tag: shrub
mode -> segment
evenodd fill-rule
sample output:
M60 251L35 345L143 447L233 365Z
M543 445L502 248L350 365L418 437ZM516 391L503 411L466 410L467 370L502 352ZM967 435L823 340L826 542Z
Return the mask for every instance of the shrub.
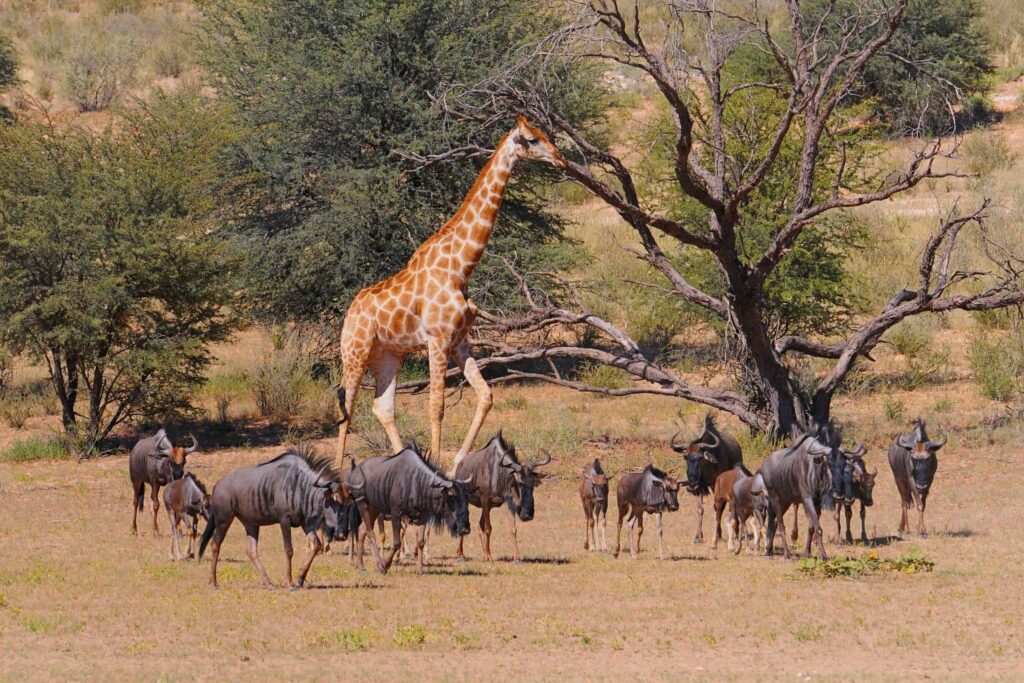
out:
M886 337L890 341L899 353L906 356L916 355L925 350L932 342L932 336L930 332L922 327L903 324L893 329Z
M971 136L966 141L963 148L967 171L980 176L988 176L994 171L1012 168L1017 156L1016 152L1009 144L1003 135L990 131L984 131Z
M17 430L22 428L30 417L35 413L34 406L28 397L9 392L9 395L0 401L0 418L12 428Z
M152 48L150 52L150 63L153 71L157 76L179 78L185 70L187 65L187 55L183 46L173 38L169 40L162 41Z
M117 34L100 29L99 35L84 35L89 29L85 27L82 34L73 40L67 49L63 64L62 93L84 112L104 110L122 93L134 84L137 67L141 51L138 40L126 33Z
M615 367L601 364L587 364L579 370L579 379L586 384L604 389L622 389L630 386L630 375L625 371Z
M883 408L886 419L895 423L902 423L906 421L906 407L903 402L890 396L883 397Z
M312 358L302 350L294 347L286 347L281 350L275 350L263 356L252 373L251 386L256 406L262 416L282 420L298 413L303 408L305 394L311 385Z
M40 439L33 439L24 441L16 442L6 451L0 454L0 461L7 462L24 462L44 460L63 460L68 458L68 451L65 443L59 439L44 440Z
M329 631L317 637L317 643L324 647L334 649L339 648L346 651L355 651L365 649L369 647L374 636L373 629L364 626L355 628Z
M977 337L972 342L969 351L969 360L975 375L975 379L981 388L983 395L993 400L1006 402L1012 399L1016 390L1016 383L1023 373L1021 353L1007 338L996 338L991 341L982 337Z
M13 377L15 355L6 347L0 344L0 394L2 394L9 385Z
M393 642L400 647L404 647L420 645L424 643L427 636L427 632L426 628L418 624L412 623L405 625L400 625L396 627L393 635Z
M1010 329L1016 321L1021 319L1022 312L1014 307L988 310L973 311L971 314L973 319L981 328L991 330L999 330Z

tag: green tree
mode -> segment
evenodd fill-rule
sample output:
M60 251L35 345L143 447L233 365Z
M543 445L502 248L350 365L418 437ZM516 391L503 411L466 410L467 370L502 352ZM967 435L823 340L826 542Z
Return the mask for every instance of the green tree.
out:
M11 41L6 36L0 35L0 94L17 82L17 62L15 52ZM0 121L13 119L11 112L7 108L0 104Z
M505 0L484 3L461 0L255 0L205 0L204 62L222 96L235 105L241 123L252 133L235 147L234 242L244 255L247 297L258 315L270 319L315 321L340 317L357 289L399 271L418 244L443 223L461 200L484 160L479 149L492 147L514 120L515 110L499 112L487 123L449 118L434 101L448 85L483 80L495 68L509 61L557 23L548 3ZM490 253L517 254L527 265L559 255L551 246L561 227L530 188L534 183L517 172L517 180L509 190ZM549 97L577 123L601 110L595 87L567 66L558 69L559 78L549 80ZM481 303L500 299L499 269L486 259L473 283ZM428 162L432 155L458 148L454 163ZM524 168L524 174L552 173L541 168Z
M230 262L220 241L212 235L213 187L220 181L216 156L233 137L216 106L198 99L160 97L141 111L128 113L116 126L97 134L75 126L63 128L47 122L0 127L0 340L17 340L46 366L61 407L64 428L84 454L120 424L136 418L164 419L189 410L189 397L210 360L209 343L226 339L234 324L225 307L232 302Z

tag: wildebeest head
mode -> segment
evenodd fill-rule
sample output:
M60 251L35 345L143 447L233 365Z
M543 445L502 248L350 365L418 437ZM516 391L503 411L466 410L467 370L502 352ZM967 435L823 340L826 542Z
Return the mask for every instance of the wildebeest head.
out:
M928 438L923 420L919 417L914 429L910 434L897 437L896 444L910 452L912 471L915 487L922 492L927 491L930 487L935 472L937 451L946 444L948 438L944 433L940 441L933 441Z
M853 473L853 479L859 487L861 492L861 500L865 506L873 506L873 489L878 472L876 467L872 472L868 472L858 466Z
M604 472L599 459L596 457L591 467L582 473L582 477L586 480L591 500L596 503L600 503L608 499L609 483L615 473L609 475Z
M523 521L529 521L533 519L535 513L534 506L534 489L539 486L544 475L537 469L551 462L551 455L545 451L545 460L538 462L530 460L522 464L517 461L514 447L505 442L500 431L496 439L496 445L502 453L499 463L500 467L510 471L512 476L511 494L508 501L509 510Z
M169 439L165 436L158 446L158 450L162 452L166 452L166 456L170 461L173 479L180 479L184 474L184 469L187 457L198 449L198 442L194 435L189 433L193 445L188 447L178 446L171 446ZM167 447L169 450L162 450Z
M684 446L676 441L682 432L677 432L672 438L670 446L674 451L683 455L687 465L687 490L694 494L709 494L711 482L704 475L706 469L710 466L715 466L719 463L721 439L711 416L707 415L705 419L704 429L700 436Z
M650 488L650 494L645 496L645 504L653 508L676 512L679 508L678 493L681 484L673 477L671 472L664 472L648 464L645 472L649 476Z
M435 482L432 486L441 489L443 505L443 516L444 522L452 536L465 536L470 532L469 509L469 501L465 486L471 481L471 477L467 477L464 481L454 481L445 479Z

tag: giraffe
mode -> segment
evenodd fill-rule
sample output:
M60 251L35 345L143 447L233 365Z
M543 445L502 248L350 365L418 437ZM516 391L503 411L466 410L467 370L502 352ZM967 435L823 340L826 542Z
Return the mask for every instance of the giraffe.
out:
M375 386L373 412L384 428L394 453L404 448L394 420L397 379L406 355L426 351L429 363L429 409L431 428L431 452L440 455L446 373L449 356L453 358L477 396L474 419L453 463L453 470L470 451L493 402L491 392L469 350L468 335L478 311L466 293L467 282L486 249L512 168L518 159L539 159L564 170L568 164L546 135L519 115L516 126L502 138L454 216L415 251L404 269L391 277L358 292L347 312L341 335L342 382L338 394L339 407L338 468L344 468L346 438L358 389L367 368L373 374Z

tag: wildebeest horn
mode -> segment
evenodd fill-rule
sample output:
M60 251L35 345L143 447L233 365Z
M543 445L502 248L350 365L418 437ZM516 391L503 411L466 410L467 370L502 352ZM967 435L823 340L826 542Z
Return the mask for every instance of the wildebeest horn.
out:
M916 441L913 434L909 437L900 434L896 440L897 445L901 447L906 449L911 450L916 446Z
M547 451L541 448L541 452L547 457L544 461L535 463L533 467L535 468L540 467L546 465L550 463L552 459L552 455Z
M192 442L191 446L184 451L186 455L190 454L196 451L198 447L198 442L195 436L190 431L189 436Z
M926 448L929 450L937 450L942 447L947 443L948 439L948 435L942 432L942 437L941 441L928 441L926 444Z
M615 476L619 473L619 470L614 470L611 474L607 474L605 475L606 481L609 481Z
M708 431L708 435L715 439L714 443L702 442L699 445L701 449L711 449L715 448L720 444L720 440L718 436Z
M454 480L463 485L467 485L472 482L473 477L472 473L466 477L467 478Z
M855 447L853 451L844 451L844 456L848 459L854 459L862 457L866 454L868 449L861 442L857 441L855 443Z
M686 447L677 445L677 437L682 433L682 429L673 436L670 442L670 446L674 451L682 453L686 451Z

